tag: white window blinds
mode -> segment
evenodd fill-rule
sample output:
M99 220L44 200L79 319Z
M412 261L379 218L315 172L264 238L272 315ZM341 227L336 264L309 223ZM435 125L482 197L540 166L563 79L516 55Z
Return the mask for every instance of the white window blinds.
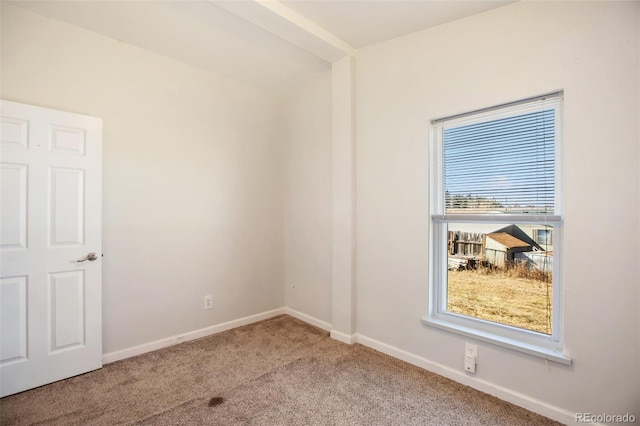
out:
M555 211L556 136L559 110L559 94L552 94L482 111L437 120L433 122L439 144L438 155L442 155L440 191L444 192L444 214L469 214L500 213L553 215Z

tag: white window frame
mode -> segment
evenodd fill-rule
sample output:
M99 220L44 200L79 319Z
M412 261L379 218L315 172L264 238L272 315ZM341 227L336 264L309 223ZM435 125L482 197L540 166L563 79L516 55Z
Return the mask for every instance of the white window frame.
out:
M430 128L430 263L429 302L428 315L422 320L424 324L511 349L565 364L571 364L571 359L563 352L562 325L563 310L561 265L562 247L561 178L562 174L561 161L561 116L562 92L554 93L442 119L432 120ZM540 101L546 102L544 109L549 109L550 104L555 110L555 184L554 189L555 205L553 214L484 214L480 213L462 214L445 214L444 163L444 154L443 127L452 127L497 119L529 112L535 110ZM447 311L447 278L448 272L447 223L493 223L497 225L517 224L544 225L553 227L554 251L552 295L552 329L550 335L484 320Z

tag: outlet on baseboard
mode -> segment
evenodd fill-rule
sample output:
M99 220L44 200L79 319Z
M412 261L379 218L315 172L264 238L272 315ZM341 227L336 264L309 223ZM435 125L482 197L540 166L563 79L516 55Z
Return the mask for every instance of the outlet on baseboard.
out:
M213 305L213 296L211 295L207 295L205 296L204 297L204 309L211 309Z
M472 373L476 372L477 359L478 353L478 346L472 344L466 343L465 346L464 367L467 372Z

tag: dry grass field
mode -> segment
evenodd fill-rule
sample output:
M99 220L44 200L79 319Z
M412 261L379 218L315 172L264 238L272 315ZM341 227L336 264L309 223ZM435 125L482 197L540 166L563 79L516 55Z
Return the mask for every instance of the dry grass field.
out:
M478 269L472 270L448 271L448 311L547 334L551 334L551 313L552 299L551 278L549 274L537 273L526 273L516 270L499 270Z

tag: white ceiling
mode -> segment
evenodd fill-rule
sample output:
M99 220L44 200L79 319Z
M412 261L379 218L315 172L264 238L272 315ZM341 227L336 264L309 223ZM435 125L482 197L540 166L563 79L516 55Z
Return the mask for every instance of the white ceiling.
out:
M283 0L285 5L315 22L354 47L359 48L439 25L479 13L514 2L503 0L473 0L469 1L457 0L324 0Z
M280 2L265 0L245 0L99 1L79 0L41 1L19 0L7 2L32 11L124 42L265 89L284 93L310 72L328 70L331 62L347 55L356 53L356 49L509 4L514 0L435 1L427 0L285 0Z

